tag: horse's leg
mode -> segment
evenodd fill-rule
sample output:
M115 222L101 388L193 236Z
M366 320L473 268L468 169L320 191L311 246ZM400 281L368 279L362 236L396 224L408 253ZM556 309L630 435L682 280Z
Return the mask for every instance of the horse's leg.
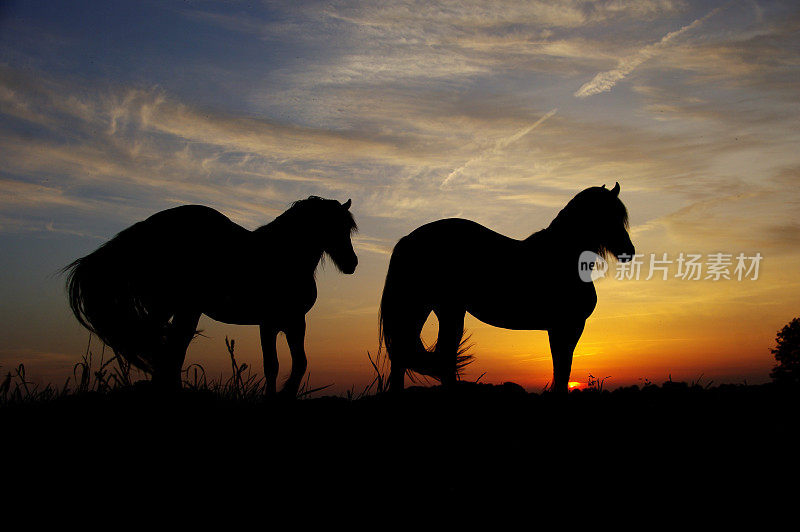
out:
M464 331L465 309L453 307L449 307L436 311L439 322L439 327L435 352L437 358L445 363L441 376L441 381L444 386L452 385L457 380L457 361L458 349L463 337Z
M274 395L276 391L276 384L279 368L279 362L277 353L276 344L278 329L271 324L265 323L260 324L260 336L263 358L263 363L265 379L265 393L268 395Z
M401 392L404 388L404 381L407 368L398 361L393 359L391 363L389 379L389 390L392 392Z
M161 388L178 390L182 387L181 373L187 350L196 333L197 327L201 313L189 310L176 312L172 318L171 330L168 334L164 348L157 368L153 375L154 384Z
M548 330L549 336L549 340L553 362L553 381L551 389L555 392L567 392L572 363L573 353L579 339L584 329L585 321L581 321L570 325L562 325Z
M175 354L176 370L179 386L181 382L180 374L185 360L187 349L197 333L197 327L202 313L198 311L187 311L186 313L175 317L174 323L180 332L176 342L177 342Z
M281 391L282 394L292 398L296 397L299 388L307 367L307 360L304 345L304 341L306 326L305 317L303 316L293 321L284 328L292 360L292 368L289 376Z
M401 392L404 387L405 374L409 368L406 356L426 355L426 350L421 338L422 329L431 310L429 307L421 306L417 310L406 309L397 317L402 323L395 324L396 331L394 335L394 342L391 353L386 352L390 355L391 363L389 381L389 389L393 392Z

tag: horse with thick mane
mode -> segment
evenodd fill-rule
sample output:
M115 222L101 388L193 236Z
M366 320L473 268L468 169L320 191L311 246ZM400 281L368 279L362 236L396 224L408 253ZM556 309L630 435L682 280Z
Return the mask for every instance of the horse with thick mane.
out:
M243 228L212 208L196 205L180 206L160 212L124 230L92 253L65 267L70 306L78 321L134 366L152 374L155 385L179 389L184 358L202 313L224 323L260 326L267 392L275 392L278 367L276 340L279 331L285 332L292 359L292 370L282 391L295 396L307 366L304 348L305 315L316 302L317 292L314 274L323 254L327 254L342 273L353 274L358 262L350 238L357 227L350 210L351 200L343 203L314 196L296 202L272 222L253 231Z
M391 361L390 388L402 391L405 373L410 371L433 377L444 383L453 382L470 358L461 352L466 311L487 324L508 329L548 330L553 366L552 391L567 391L574 349L597 302L596 293L591 279L581 279L578 265L581 254L587 250L600 255L614 254L621 261L630 260L635 250L627 231L627 210L618 197L620 189L618 182L614 188L592 187L577 194L561 211L548 227L521 241L506 237L472 221L461 219L443 219L420 227L401 239L393 250L380 306L380 340ZM419 336L431 311L438 317L439 329L435 348L428 350Z

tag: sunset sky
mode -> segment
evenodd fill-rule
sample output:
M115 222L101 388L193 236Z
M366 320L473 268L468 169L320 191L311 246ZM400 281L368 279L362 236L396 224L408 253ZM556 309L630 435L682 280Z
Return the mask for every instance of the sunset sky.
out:
M517 239L547 226L564 204L583 188L619 182L637 252L644 254L641 279L615 279L616 262L596 285L599 303L576 350L571 380L611 376L605 386L674 380L754 383L767 381L776 331L800 313L800 6L795 2L642 0L555 1L324 1L316 2L1 2L0 7L0 372L24 363L31 378L62 383L85 350L88 334L70 314L58 269L91 251L124 228L160 210L189 202L212 206L249 229L268 223L296 200L312 195L351 201L360 230L354 241L361 264L353 277L341 275L331 266L318 271L319 300L308 316L307 348L312 386L331 384L336 392L363 386L372 375L367 354L377 352L377 309L392 247L398 239L422 224L445 217L466 217ZM513 381L540 392L552 373L546 332L499 330L467 318L476 358L465 377L495 383ZM201 363L212 377L228 371L225 335L236 339L239 358L262 372L257 328L221 324L202 318L204 334L189 349L186 363ZM732 254L731 279L688 281L677 276L677 263L646 281L650 258L686 255ZM757 279L737 280L733 272L737 254L762 255ZM280 338L281 374L288 372L288 351Z

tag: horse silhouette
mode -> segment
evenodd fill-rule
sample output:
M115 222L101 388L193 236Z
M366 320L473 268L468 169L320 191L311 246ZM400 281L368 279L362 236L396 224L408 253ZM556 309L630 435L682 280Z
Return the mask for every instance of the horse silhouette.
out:
M198 205L180 206L160 212L124 230L92 253L65 267L70 306L78 321L134 366L152 374L153 383L160 388L180 388L182 367L187 348L195 335L201 313L227 324L259 325L267 393L275 393L279 366L276 348L277 332L285 332L292 359L291 373L282 390L289 396L295 396L307 367L304 345L305 316L317 299L315 271L324 254L328 255L341 272L352 275L359 263L350 239L357 226L350 211L351 201L343 203L313 196L295 203L272 222L253 231L241 227L214 209Z
M581 252L591 251L603 256L612 254L622 261L630 260L635 250L627 231L627 210L619 198L619 183L614 188L592 187L578 193L559 213L549 226L523 240L509 238L472 221L452 218L425 224L398 241L392 254L380 305L380 342L391 360L390 385L391 390L403 390L405 373L413 372L432 377L446 384L453 382L471 358L462 352L465 312L490 325L514 330L547 330L553 362L552 391L567 391L574 349L583 331L585 322L596 306L597 298L593 283L580 280L578 264ZM430 311L437 316L439 324L437 341L432 349L427 349L419 336Z

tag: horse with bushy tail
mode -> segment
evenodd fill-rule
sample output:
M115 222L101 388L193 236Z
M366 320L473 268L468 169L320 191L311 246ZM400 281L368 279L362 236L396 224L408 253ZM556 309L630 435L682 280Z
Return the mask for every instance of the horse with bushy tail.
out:
M352 275L358 263L350 237L357 228L350 210L351 200L343 203L314 196L297 202L272 222L252 231L238 225L214 209L197 205L180 206L160 212L124 230L92 253L75 261L65 268L70 306L78 321L132 365L152 375L154 386L173 389L181 387L181 371L188 346L195 336L201 313L224 323L260 326L260 331L267 393L275 393L278 368L276 340L279 331L285 332L292 359L292 370L282 390L289 396L295 396L307 366L304 347L305 315L316 302L315 270L326 253L341 272Z
M574 350L597 300L592 278L581 274L579 264L587 251L597 258L613 255L620 261L630 260L635 251L627 230L628 225L627 210L619 198L620 187L618 182L614 188L592 187L578 193L558 214L548 227L522 240L509 238L472 221L452 218L425 224L398 241L392 254L380 306L380 341L391 361L390 386L391 390L403 390L405 374L419 373L447 384L454 382L470 359L464 351L464 320L467 312L484 323L507 329L548 331L553 367L552 391L567 392ZM436 344L428 350L420 338L421 331L431 311L438 317L439 329Z

